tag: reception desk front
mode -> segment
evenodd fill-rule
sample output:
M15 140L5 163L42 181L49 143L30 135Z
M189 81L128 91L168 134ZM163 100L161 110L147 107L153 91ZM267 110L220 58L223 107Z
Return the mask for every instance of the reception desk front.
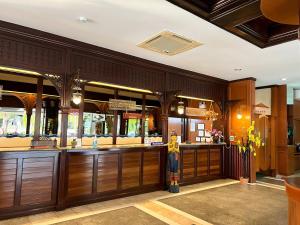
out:
M26 150L0 149L0 219L53 210L60 210L68 207L147 192L166 189L167 185L167 146L163 145L159 146L139 145L106 146L95 149L88 148L74 149L32 150ZM180 181L181 185L195 183L220 178L224 176L223 144L202 144L188 145L182 144L180 148Z

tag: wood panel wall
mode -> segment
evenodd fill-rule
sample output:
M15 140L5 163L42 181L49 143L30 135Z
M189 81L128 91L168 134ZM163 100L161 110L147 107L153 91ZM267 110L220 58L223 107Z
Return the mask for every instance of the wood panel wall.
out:
M117 148L98 150L60 150L46 151L0 152L0 219L26 215L53 210L62 210L68 207L142 193L158 190L166 189L168 184L167 177L167 146L151 146L150 147L122 148ZM183 185L202 182L227 176L228 164L223 145L186 145L181 147L179 169L180 184Z
M66 159L66 166L65 177L66 177L64 194L66 199L64 207L89 202L98 201L102 199L109 199L114 197L127 195L136 193L140 193L152 190L158 190L163 188L164 182L163 171L164 171L166 148L161 146L145 148L139 148L117 149L110 151L68 151Z
M40 212L55 208L56 203L58 175L58 166L59 152L51 151L53 152L29 152L1 153L0 156L0 219L12 214L15 215L27 213L27 214Z
M214 179L222 177L225 173L223 165L223 159L224 150L222 145L216 146L212 145L208 145L196 146L194 145L190 146L181 146L180 159L180 166L179 164L180 172L180 184L187 184L196 183L202 181Z
M149 89L153 91L181 90L183 95L213 99L219 101L226 99L226 91L228 82L224 80L193 72L161 64L88 44L18 25L0 21L0 56L1 66L6 66L36 71L42 73L49 73L53 74L66 75L74 73L80 68L81 78L88 80L105 82L140 88Z
M228 87L228 100L231 101L231 106L229 111L228 128L228 134L235 136L236 141L242 137L247 137L247 128L251 125L251 121L254 120L255 91L255 79L250 78L231 82ZM256 182L256 168L255 157L251 153L250 162L250 182ZM243 116L244 117L238 120L237 115L240 110Z
M276 174L286 175L290 175L289 164L289 156L288 147L287 128L288 127L287 120L287 89L286 85L280 85L272 87L272 105L271 128L271 154L275 157L272 157L271 166L272 169L276 169Z

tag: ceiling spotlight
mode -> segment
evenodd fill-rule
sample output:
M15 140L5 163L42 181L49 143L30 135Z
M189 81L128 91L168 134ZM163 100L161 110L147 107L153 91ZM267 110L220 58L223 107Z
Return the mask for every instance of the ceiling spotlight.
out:
M79 19L79 21L83 23L87 23L88 22L88 18L84 17L85 16L80 16Z
M282 81L286 81L288 79L286 78L281 78Z

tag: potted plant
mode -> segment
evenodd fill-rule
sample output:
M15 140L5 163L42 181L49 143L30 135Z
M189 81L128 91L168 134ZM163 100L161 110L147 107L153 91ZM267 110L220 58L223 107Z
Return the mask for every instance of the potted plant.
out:
M246 165L247 155L250 155L252 152L255 158L256 156L256 148L258 148L263 144L261 140L260 132L255 131L255 121L252 121L251 125L250 126L247 130L247 135L246 140L245 142L243 137L239 140L237 142L238 148L240 153L242 157L243 163L242 177L240 177L240 180L241 184L245 184L249 182L249 176Z
M224 141L224 137L223 136L222 131L215 129L213 129L211 133L211 138L212 136L213 143L219 143Z

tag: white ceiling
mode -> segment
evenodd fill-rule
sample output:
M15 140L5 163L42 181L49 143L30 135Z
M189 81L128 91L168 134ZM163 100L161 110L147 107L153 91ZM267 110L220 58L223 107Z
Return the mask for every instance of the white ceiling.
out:
M259 48L211 24L164 0L21 0L0 0L0 20L6 21L30 27L118 51L154 61L229 80L251 77L257 78L257 86L275 84L282 84L281 78L287 78L287 83L295 86L300 85L300 41L295 41L264 49ZM136 45L158 33L167 30L203 43L201 47L173 56L166 56L137 47ZM81 23L78 19L81 15L88 18L91 22ZM243 71L234 71L235 68L241 68Z

